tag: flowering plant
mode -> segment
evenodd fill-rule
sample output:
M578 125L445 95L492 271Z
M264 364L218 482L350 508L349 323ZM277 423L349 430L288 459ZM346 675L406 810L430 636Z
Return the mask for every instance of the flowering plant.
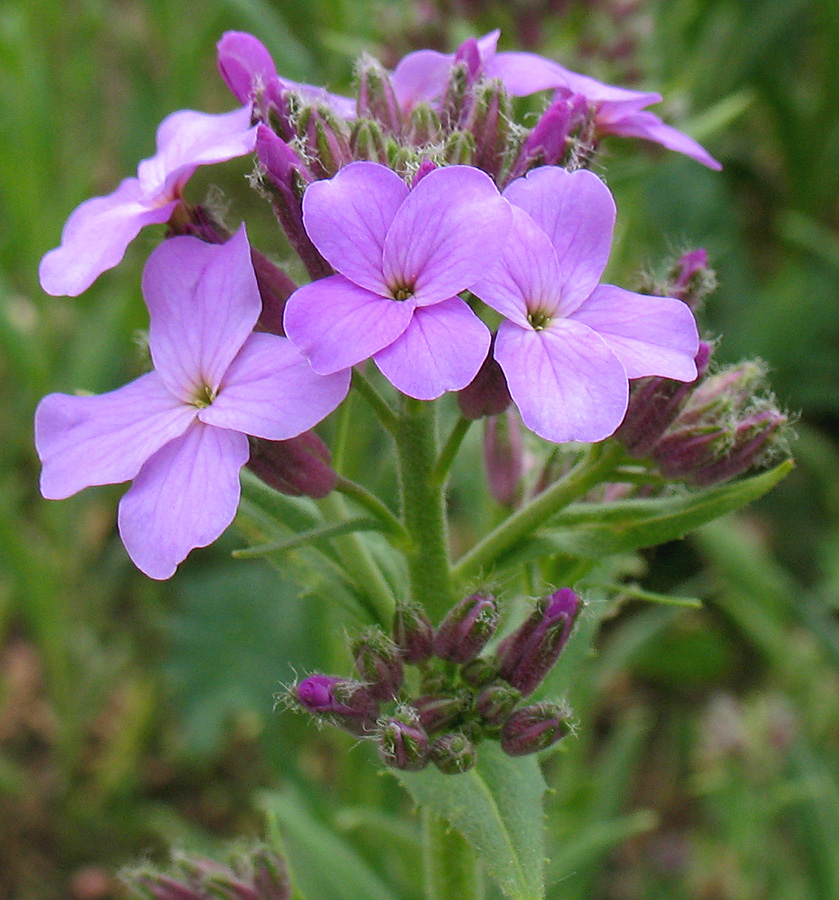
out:
M169 578L193 548L209 545L232 523L243 491L255 516L242 516L251 545L238 555L278 557L309 545L364 628L351 641L354 676L313 672L280 692L279 704L368 741L424 811L429 896L480 897L483 866L511 898L544 897L543 777L535 755L554 746L573 731L573 713L558 694L554 664L573 642L588 642L633 569L631 553L672 539L759 496L786 474L785 417L775 406L756 363L715 370L694 315L711 279L702 250L681 256L661 283L642 293L603 283L618 211L606 182L592 169L601 141L609 135L643 138L719 169L704 148L645 109L661 96L604 85L533 54L496 51L498 32L466 41L451 55L424 50L405 57L391 73L368 56L359 61L356 100L281 78L265 48L251 35L229 32L218 43L220 73L242 107L224 115L175 112L159 126L157 152L109 196L84 202L69 218L61 243L41 263L41 284L48 293L78 295L121 260L128 244L146 224L168 224L166 240L150 255L143 274L152 370L124 388L96 397L49 394L38 407L34 428L44 497L62 499L88 486L134 481L119 506L119 532L132 561L151 578ZM288 245L311 280L301 285L250 244L243 224L230 230L213 209L186 201L183 190L196 167L254 153L256 186L270 202ZM453 560L446 500L450 473L472 423L483 419L487 488L507 513ZM398 509L347 475L346 437L357 426L352 397L363 398L390 444L400 492ZM188 885L144 873L142 888L153 896L197 897L208 879L258 879L251 862L240 871L201 866ZM517 121L513 98L545 92L544 112L530 128ZM332 414L331 447L312 430ZM291 896L285 873L270 882L277 896Z

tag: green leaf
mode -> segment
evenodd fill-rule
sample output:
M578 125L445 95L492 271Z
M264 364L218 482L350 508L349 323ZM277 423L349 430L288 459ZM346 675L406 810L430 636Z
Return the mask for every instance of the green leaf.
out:
M508 565L512 561L507 557L515 557L516 562L561 553L592 559L658 545L682 537L699 526L748 504L769 491L790 471L794 464L792 460L787 460L771 470L731 484L654 500L630 500L607 504L579 504L569 507L555 518L550 529L543 530L504 558L503 564Z
M533 756L513 760L493 744L483 744L479 749L477 766L465 774L445 775L430 767L417 773L395 773L417 804L432 810L460 832L479 854L488 872L494 877L511 900L541 900L544 896L544 870L543 797L546 787L540 768Z
M282 835L281 850L288 861L298 892L308 900L362 900L398 900L390 889L346 841L311 815L300 799L291 793L267 792L261 795L261 805Z

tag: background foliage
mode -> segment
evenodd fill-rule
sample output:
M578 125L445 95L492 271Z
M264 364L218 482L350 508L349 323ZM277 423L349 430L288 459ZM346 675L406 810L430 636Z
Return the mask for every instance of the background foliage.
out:
M281 833L307 896L420 898L415 817L396 779L379 775L370 749L271 709L278 683L315 668L344 672L348 663L343 620L309 582L304 590L264 562L230 562L237 532L190 559L170 583L155 585L131 568L114 533L114 508L121 489L101 488L57 504L39 500L30 420L37 400L50 390L109 390L142 371L138 332L146 325L138 274L158 234L144 232L122 264L77 300L46 298L37 285L37 264L74 206L92 194L107 193L153 151L155 126L175 108L221 111L234 106L215 70L214 43L226 28L251 30L269 46L283 75L346 90L356 54L366 49L389 63L421 45L451 50L462 38L500 26L504 50L524 46L607 81L662 91L664 117L704 142L725 167L721 176L683 158L612 140L602 163L618 201L620 236L610 268L623 285L683 249L705 246L721 281L704 314L705 328L721 337L720 358L764 357L781 404L799 412L796 471L765 501L646 556L645 588L702 597L702 608L647 606L629 598L601 624L593 658L569 648L556 678L577 712L578 734L547 759L551 898L813 900L839 896L839 345L839 7L831 0L558 0L383 2L348 0L206 0L190 15L179 0L6 0L0 10L0 644L0 898L97 900L122 896L113 872L140 857L163 859L169 845L213 854L233 835L263 835L265 808ZM285 253L266 208L243 186L248 164L238 161L198 174L188 190L196 200L221 189L233 223L246 217L256 244L280 261ZM455 538L466 542L478 516L492 516L478 468L466 461L456 469L453 508L463 512ZM355 440L364 468L352 474L388 490L393 471L359 430Z

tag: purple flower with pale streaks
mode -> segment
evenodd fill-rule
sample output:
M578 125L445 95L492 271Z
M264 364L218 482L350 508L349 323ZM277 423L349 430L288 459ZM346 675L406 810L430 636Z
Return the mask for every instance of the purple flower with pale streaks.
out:
M465 61L475 56L467 51L469 46L478 50L484 78L499 78L510 95L523 96L546 90L553 90L572 101L577 97L583 98L592 109L598 133L645 139L686 155L713 169L720 170L721 166L698 142L662 121L659 117L645 108L662 100L662 96L654 92L642 92L604 84L596 79L570 71L552 60L527 52L495 52L500 32L496 30L477 40L473 38L463 44L458 52ZM397 65L392 78L395 94L404 108L409 109L419 101L433 102L441 97L445 89L451 67L458 55L426 50L409 54Z
M150 313L149 341L154 370L119 389L99 396L48 395L39 404L35 417L35 442L42 463L41 490L47 499L63 499L89 486L134 480L119 506L119 530L129 555L141 570L155 579L169 578L191 549L212 543L233 520L239 500L239 471L249 458L248 434L270 440L288 440L311 428L339 404L349 388L349 372L318 377L285 337L252 332L262 309L244 225L227 243L213 245L188 236L169 239L152 253L144 270L143 289Z
M303 198L304 225L314 245L338 273L299 288L287 301L283 329L317 372L326 374L350 367L372 357L383 374L403 393L421 400L434 399L446 391L462 389L471 382L484 361L490 344L490 332L458 294L476 282L500 253L509 229L510 209L487 174L468 166L451 166L430 171L411 190L395 172L374 162L356 162L345 167L333 178L312 183Z
M609 257L615 217L614 201L606 185L589 170L571 172L555 167L542 167L511 183L502 195L513 205L513 226L499 263L470 290L506 317L497 331L494 354L503 371L512 397L526 425L538 435L555 442L602 440L612 434L625 416L629 379L655 374L687 382L696 378L697 328L688 306L676 299L640 295L614 286L598 284Z
M356 113L356 100L331 93L320 87L295 82L279 76L274 62L268 50L256 37L244 32L229 31L224 33L217 45L219 71L228 87L241 103L248 104L255 100L260 91L266 91L275 98L284 91L295 92L304 102L314 105L323 104L342 117L352 119Z
M39 272L41 286L48 294L76 296L85 290L105 271L115 266L122 260L128 245L145 225L165 223L181 201L183 188L198 166L225 161L252 152L256 142L256 128L251 126L250 106L227 113L216 115L186 110L175 112L165 118L157 130L157 153L152 157L139 163L137 177L126 178L111 195L90 199L76 208L65 225L60 246L48 252L41 261Z

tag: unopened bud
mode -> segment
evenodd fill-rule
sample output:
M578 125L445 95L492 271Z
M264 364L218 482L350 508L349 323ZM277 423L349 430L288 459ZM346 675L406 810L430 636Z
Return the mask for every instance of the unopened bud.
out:
M258 324L259 330L277 335L284 336L283 321L285 302L297 287L289 276L252 247L251 256L262 306Z
M468 61L462 60L453 64L449 72L449 77L440 106L440 117L445 127L453 129L460 127L466 118L470 103L470 90L475 78Z
M547 165L560 165L566 160L571 142L570 135L584 124L589 113L588 105L584 97L579 95L558 93L554 100L546 109L522 145L517 158L511 169L509 178L519 177L536 166Z
M363 56L359 68L359 87L357 108L359 117L376 120L384 129L395 136L400 136L402 129L402 113L391 83L389 75L379 61L370 56Z
M303 107L298 118L298 133L305 142L307 157L311 169L316 178L330 178L352 159L349 143L349 135L345 124L326 108Z
M492 729L499 728L510 715L521 698L521 692L507 683L500 681L494 681L483 688L476 697L474 703L475 710L485 725Z
M388 149L386 139L381 127L375 120L365 119L358 119L353 123L350 136L350 152L354 160L364 160L387 164L388 160Z
M475 140L475 165L490 174L493 178L497 178L503 169L507 156L510 139L512 107L501 80L493 79L476 88L472 109L465 127L471 132Z
M450 729L470 707L471 699L463 694L453 696L449 694L426 694L410 700L410 704L417 712L418 720L428 734L434 734Z
M570 733L570 712L566 707L551 703L541 703L518 710L511 715L504 724L501 731L501 748L510 756L521 756L541 751L552 745Z
M266 847L259 847L249 853L249 860L252 876L253 885L257 889L260 900L290 900L292 892L290 879L284 860L276 853Z
M264 896L251 884L231 872L224 872L208 876L203 882L202 886L206 892L204 896L215 898L219 900L264 900Z
M432 161L427 159L422 161L411 179L410 187L412 189L427 175L439 167Z
M461 774L473 768L477 760L477 752L473 743L467 736L459 732L453 732L441 736L433 741L430 748L430 759L443 774Z
M427 764L429 756L429 738L412 710L401 709L393 716L380 725L378 733L378 753L383 762L390 767L406 771L414 771L424 768Z
M430 144L435 144L441 140L443 135L443 128L439 117L435 110L427 102L420 102L412 110L408 124L407 135L408 141L415 146L422 146Z
M334 488L337 482L337 473L331 468L331 455L326 445L315 432L310 431L285 441L275 441L259 438L250 438L250 455L247 466L261 480L279 492L294 496L307 496L320 499L328 495Z
M460 670L461 679L472 687L481 687L489 683L497 676L497 665L484 658L477 658L462 666Z
M484 420L483 453L488 485L491 495L500 505L515 506L519 498L519 488L524 471L524 458L522 432L516 413L509 409L501 415L490 417Z
M506 411L512 402L504 373L493 354L495 335L493 334L491 347L486 358L472 382L465 388L457 393L458 404L464 417L473 420L488 416L496 416Z
M455 131L450 134L444 143L443 154L446 161L452 165L473 165L475 154L475 140L471 133L464 131Z
M431 657L433 645L433 630L430 622L422 611L410 604L400 603L396 607L393 626L393 638L394 642L401 652L404 660L410 663L422 663Z
M582 606L579 596L570 588L562 588L553 594L541 599L528 619L499 645L497 653L500 676L527 697L539 685L556 661L569 637Z
M353 644L352 652L356 668L374 698L381 701L386 701L394 698L400 689L403 679L403 669L398 650L391 639L378 628L374 627L364 632Z
M686 303L695 312L701 305L704 300L717 286L716 274L708 265L708 255L704 249L699 248L693 251L683 254L677 261L668 275L668 296L676 297Z
M705 378L696 387L679 415L676 426L681 427L695 423L722 424L745 409L766 386L766 366L761 360L748 360L727 367Z
M372 732L379 710L378 704L364 684L336 677L317 674L303 680L293 688L293 694L302 708L314 715L338 725L355 734L366 735Z
M462 664L470 661L478 655L495 632L498 622L498 609L494 598L491 594L476 593L461 600L446 616L436 630L433 645L434 654L443 659Z

